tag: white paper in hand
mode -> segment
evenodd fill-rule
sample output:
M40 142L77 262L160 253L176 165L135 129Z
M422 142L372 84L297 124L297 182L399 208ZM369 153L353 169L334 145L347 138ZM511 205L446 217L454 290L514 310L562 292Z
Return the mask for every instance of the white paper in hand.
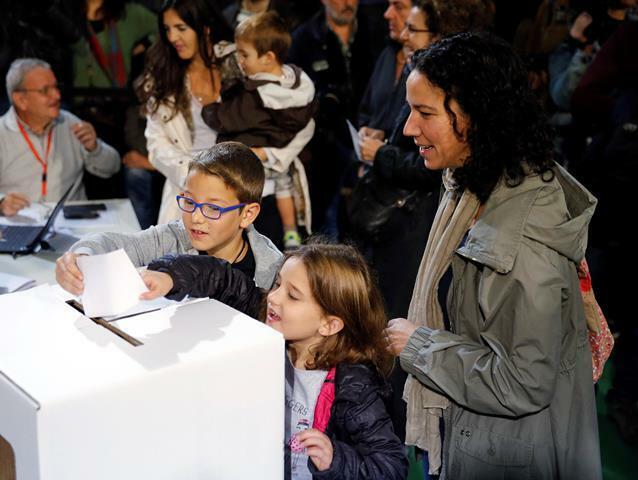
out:
M363 162L360 149L359 142L359 136L358 132L354 126L350 121L346 119L347 124L351 138L351 139L356 156L358 160Z
M121 313L132 307L140 301L139 296L148 290L139 274L122 248L104 255L80 256L77 260L78 266L84 277L84 292L82 296L82 302L86 316L91 317L113 316Z

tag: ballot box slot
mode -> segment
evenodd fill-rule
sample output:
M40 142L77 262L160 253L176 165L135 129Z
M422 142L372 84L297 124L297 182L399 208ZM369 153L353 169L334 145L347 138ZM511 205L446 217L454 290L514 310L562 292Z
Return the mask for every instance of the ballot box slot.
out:
M129 335L104 319L100 317L89 317L92 321L113 333L121 338L133 346L140 346L144 344L135 338ZM66 303L84 315L84 310L81 304L75 300L68 300Z

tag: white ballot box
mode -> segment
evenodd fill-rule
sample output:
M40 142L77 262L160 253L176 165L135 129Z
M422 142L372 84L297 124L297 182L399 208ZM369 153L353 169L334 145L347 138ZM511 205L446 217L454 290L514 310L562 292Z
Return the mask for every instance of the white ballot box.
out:
M60 299L51 287L45 286L0 297L0 479L36 480L215 479L283 479L284 403L284 340L279 333L218 301L206 300L160 310L108 323L116 333L86 317ZM137 347L117 335L117 331L136 340Z

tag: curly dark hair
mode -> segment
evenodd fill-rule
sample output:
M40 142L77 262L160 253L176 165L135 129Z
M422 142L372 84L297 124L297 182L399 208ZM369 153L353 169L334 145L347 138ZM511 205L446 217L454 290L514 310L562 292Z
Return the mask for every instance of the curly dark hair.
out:
M181 59L169 41L166 34L163 17L165 12L172 9L197 35L199 51L205 65L211 67L216 60L211 46L223 40L233 41L233 31L226 21L218 7L214 3L207 0L166 0L157 16L159 37L147 52L144 72L141 79L136 84L136 92L140 100L145 106L148 113L154 113L160 104L172 97L173 114L188 109L190 100L185 87L185 77L190 61ZM155 99L150 105L146 102L151 98Z
M460 33L443 39L414 54L413 63L415 70L426 76L431 84L443 90L445 96L444 105L458 139L467 141L471 153L464 165L454 171L454 178L462 188L469 188L483 204L503 176L508 186L520 185L528 173L540 174L547 182L553 178L553 167L552 150L553 134L541 106L529 87L527 73L521 60L506 42L488 33ZM469 126L465 136L459 131L456 116L449 106L452 100L456 101L462 111L469 119Z
M489 29L493 21L493 17L494 13L493 6L488 0L413 0L412 5L425 13L427 30L428 29L432 35L438 35L442 36L464 31L480 31Z

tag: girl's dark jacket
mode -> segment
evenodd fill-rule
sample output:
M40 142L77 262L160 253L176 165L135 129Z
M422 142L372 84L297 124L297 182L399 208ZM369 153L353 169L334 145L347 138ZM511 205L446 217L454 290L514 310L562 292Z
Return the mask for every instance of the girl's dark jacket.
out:
M390 395L389 387L373 367L362 364L341 364L337 366L335 380L335 397L326 434L331 438L334 451L332 464L328 470L319 472L309 459L309 468L315 479L403 479L407 477L408 463L403 446L395 434L384 402Z
M403 446L394 432L384 401L389 396L389 388L373 367L361 364L342 364L337 367L335 379L335 397L326 434L331 438L334 451L332 465L327 471L318 472L309 459L309 467L315 479L406 479L408 463ZM193 297L211 297L223 302L253 317L257 317L263 300L264 292L255 285L253 280L227 262L210 256L170 255L153 261L147 268L169 274L173 279L174 287L167 297L179 300L188 294Z

